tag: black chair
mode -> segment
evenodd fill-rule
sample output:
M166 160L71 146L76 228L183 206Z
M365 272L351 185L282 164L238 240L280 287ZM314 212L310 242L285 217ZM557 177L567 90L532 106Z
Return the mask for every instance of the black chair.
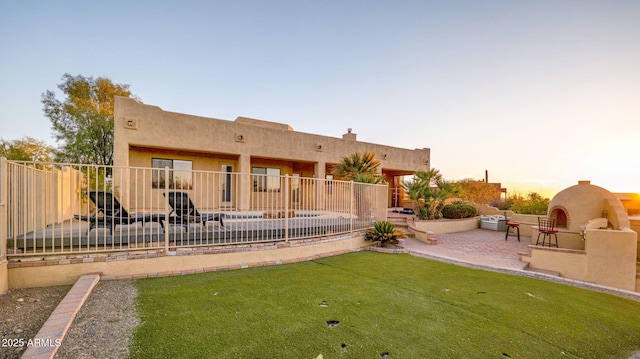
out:
M511 221L510 222L508 218L506 212L504 212L505 221L506 225L506 231L505 240L507 240L509 235L512 228L517 232L517 238L520 243L520 236L519 229L520 223Z
M542 245L544 248L547 238L549 239L548 244L549 247L553 246L558 247L557 234L558 230L555 229L555 219L551 218L543 217L545 218L538 217L538 223L539 233L537 238L536 245L540 244L539 243L540 236L543 235ZM551 241L551 235L555 236L555 245Z
M108 228L111 235L116 225L128 225L139 222L143 225L152 222L158 222L163 229L165 216L161 214L129 214L128 212L111 192L95 190L88 192L88 196L95 206L97 210L91 215L87 216L75 215L76 219L89 222L90 224L89 232L95 228Z
M174 191L170 191L162 194L167 198L172 209L167 218L168 222L173 225L181 225L188 231L189 224L194 223L201 223L204 227L207 221L218 221L223 228L224 226L222 215L215 213L200 213L191 200L187 192Z

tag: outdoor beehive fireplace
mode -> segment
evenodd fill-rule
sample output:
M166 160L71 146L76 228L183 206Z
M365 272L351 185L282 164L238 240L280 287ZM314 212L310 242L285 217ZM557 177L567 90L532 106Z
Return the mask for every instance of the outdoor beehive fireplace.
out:
M590 184L590 181L579 181L577 185L568 188L558 193L551 201L549 207L548 216L556 220L556 227L559 229L564 229L569 232L580 233L581 227L591 220L597 218L606 218L608 223L606 228L617 230L625 228L630 228L630 223L621 202L615 195L603 188Z
M563 207L558 206L551 209L549 213L549 217L555 219L555 223L557 228L567 228L569 224L568 219L567 210Z
M631 224L621 201L617 196L603 188L593 185L588 181L579 181L577 185L569 187L556 194L550 202L547 216L557 221L554 233L558 236L550 240L549 247L545 247L544 241L539 241L540 234L546 234L550 229L532 226L532 243L530 255L521 257L529 263L529 268L557 272L562 277L583 281L626 290L640 292L640 276L638 276L637 264L640 254L636 232L630 228ZM558 240L552 245L553 239Z

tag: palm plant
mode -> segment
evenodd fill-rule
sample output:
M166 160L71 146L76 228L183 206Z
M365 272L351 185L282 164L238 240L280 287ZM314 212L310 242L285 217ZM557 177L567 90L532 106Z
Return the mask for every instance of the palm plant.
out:
M341 162L332 167L331 172L335 177L336 179L349 181L371 183L379 183L382 179L378 173L378 169L380 166L380 161L375 158L375 154L370 152L361 153L353 153L346 157L342 157Z
M377 173L381 163L375 158L375 154L370 152L354 153L346 157L342 157L341 162L332 167L331 172L336 179L364 183L375 184L379 183L384 179ZM355 213L358 219L363 220L367 220L371 215L371 206L369 202L369 198L362 190L362 185L359 190L357 186L354 192L354 199Z
M378 175L364 174L357 174L352 177L353 182L364 183L373 184L377 184L381 182L382 182L383 178L382 177Z
M438 219L442 217L442 210L445 200L457 192L455 184L445 181L440 173L437 169L431 169L427 171L419 171L415 173L412 181L403 181L402 185L409 198L414 202L414 211L420 219Z

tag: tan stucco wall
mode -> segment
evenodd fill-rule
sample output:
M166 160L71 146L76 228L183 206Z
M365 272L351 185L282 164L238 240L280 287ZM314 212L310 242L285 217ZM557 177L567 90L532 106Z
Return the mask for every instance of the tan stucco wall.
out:
M273 261L285 261L344 250L353 250L372 244L359 235L348 238L316 244L267 250L211 254L175 256L164 256L155 258L72 264L45 266L12 268L8 270L9 286L15 288L36 287L69 284L74 283L82 274L100 272L106 276L120 276L197 269L212 267L228 266Z
M479 217L472 217L474 218L462 219L431 220L415 220L414 225L420 230L425 232L430 231L436 234L459 232L467 231L479 228L480 226L480 221Z
M634 193L616 193L616 195L620 199L623 206L628 215L633 216L640 215L640 194Z
M600 230L595 229L587 231L585 243L585 249L587 253L587 266L588 270L586 280L592 282L627 290L634 291L636 282L637 235L635 231L627 230L618 231Z
M635 231L636 233L640 233L640 220L639 220L633 219L635 220L630 220L631 230ZM637 256L639 263L640 261L640 235L638 239L638 245Z
M381 161L382 169L414 171L430 169L430 150L426 148L412 150L340 138L304 133L285 129L281 126L267 126L257 125L251 121L232 121L195 116L165 111L158 107L142 104L133 99L116 97L115 103L114 166L127 166L132 165L129 153L130 146L138 146L142 148L160 148L169 150L240 156L239 168L235 172L250 173L250 161L242 161L242 157L246 158L257 157L294 161L311 162L319 164L315 170L315 177L325 178L326 164L339 162L341 158L355 152L374 152Z
M580 250L585 250L585 242L580 234L563 229L557 233L557 239L558 247L562 248ZM531 243L535 245L537 241L539 232L537 224L531 228ZM555 237L551 234L551 242L555 244ZM543 240L543 235L540 235L540 244ZM547 244L549 240L547 237Z
M578 251L569 251L542 249L538 249L532 247L529 262L529 266L534 269L541 269L560 273L563 277L580 280L585 280L587 276L587 263L586 252Z
M163 195L164 189L152 189L152 172L148 170L125 169L124 176L121 169L117 167L114 171L114 184L118 191L119 198L124 207L134 212L143 209L147 211L163 211L165 206ZM223 155L177 151L168 151L159 149L132 147L129 153L130 167L136 167L151 168L152 159L192 160L192 171L220 171L223 165L233 166L234 170L238 167L237 156ZM220 202L220 191L216 188L209 188L205 185L212 182L210 178L194 172L192 180L194 187L190 193L192 200L197 201L205 194L212 196L204 203L195 203L200 210L211 210L205 205ZM138 184L138 188L130 191L127 190L132 183ZM129 196L125 197L128 192Z
M591 229L587 230L584 250L578 250L563 248L553 248L530 246L531 255L522 259L529 261L530 268L559 272L563 277L600 284L626 290L635 291L637 283L636 274L637 233L631 230L610 230Z
M288 126L250 119L232 121L188 115L165 111L159 107L142 104L133 99L116 97L114 115L114 166L151 166L151 159L159 150L168 155L174 153L178 156L191 156L197 152L201 159L209 160L211 164L194 163L194 169L207 169L220 170L218 158L226 156L236 160L233 172L250 173L252 165L268 159L278 160L284 174L296 172L308 177L325 178L330 165L340 162L341 158L355 152L373 152L381 162L381 171L388 173L409 173L430 168L430 150L426 148L412 150L358 141L353 133L345 134L344 139L293 131ZM238 209L249 209L249 196L245 195L238 205ZM123 187L120 194L128 198L127 188ZM132 147L138 152L148 153L129 153ZM249 187L248 183L241 183L241 188Z
M2 197L6 196L6 188L0 188L0 294L5 293L8 289L8 268L6 256L7 240L7 230L6 232L7 224L7 206L5 203L6 199ZM4 170L4 166L5 160L0 158L0 171Z
M131 147L129 154L129 162L131 167L151 167L153 157L154 158L167 159L188 160L192 161L192 170L213 171L220 171L222 165L232 165L236 168L238 163L237 156L197 152L175 151L170 151L146 147Z
M9 288L9 284L7 260L0 260L0 295L4 294Z

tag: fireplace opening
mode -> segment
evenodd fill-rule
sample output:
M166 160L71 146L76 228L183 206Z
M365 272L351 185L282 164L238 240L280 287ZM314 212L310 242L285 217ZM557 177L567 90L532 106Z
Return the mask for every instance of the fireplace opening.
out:
M555 218L556 227L559 228L567 228L568 226L568 218L566 210L565 210L561 208L555 208L551 211L550 216L551 218Z

